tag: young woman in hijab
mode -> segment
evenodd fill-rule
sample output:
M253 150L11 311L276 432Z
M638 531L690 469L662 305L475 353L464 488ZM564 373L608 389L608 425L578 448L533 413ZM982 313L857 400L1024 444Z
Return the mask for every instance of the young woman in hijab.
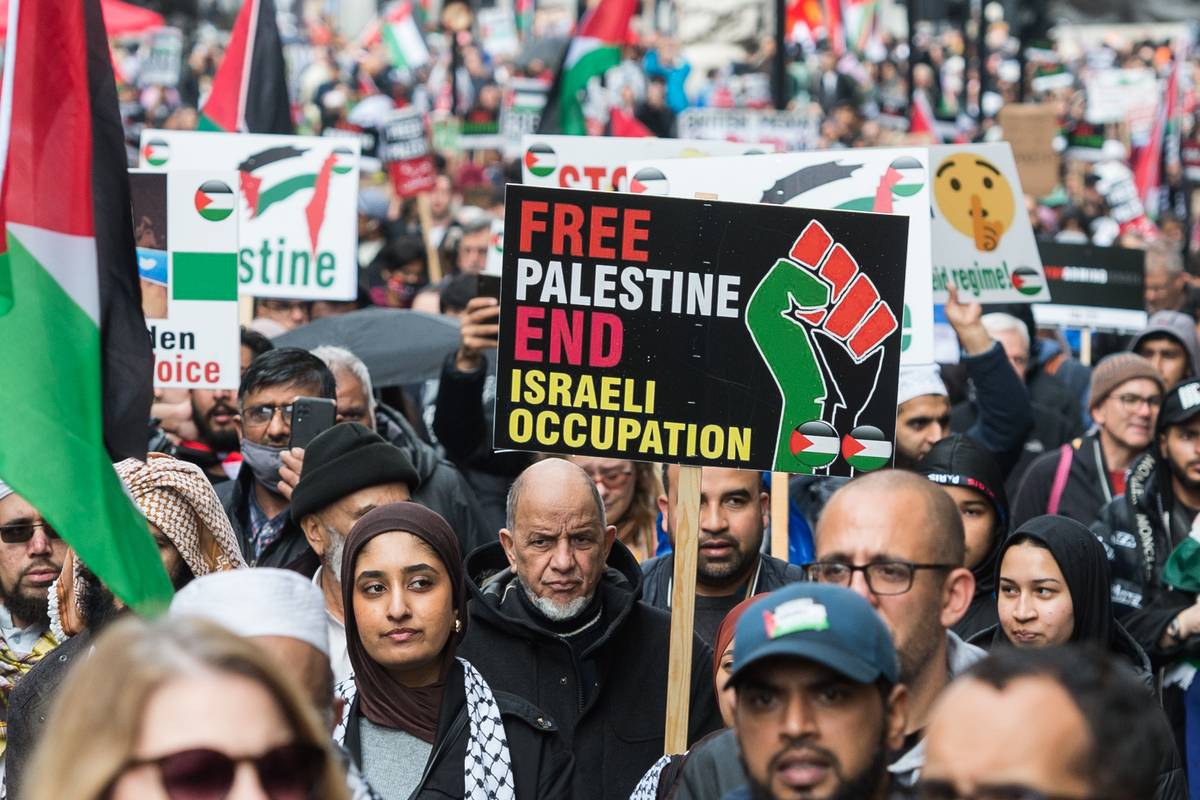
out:
M494 693L473 666L454 655L467 627L467 600L458 538L441 516L418 504L406 502L381 506L364 515L349 532L344 546L342 576L347 648L355 676L339 685L338 692L347 702L347 712L334 734L362 770L370 784L386 800L447 797L498 800L565 797L571 778L571 756L561 742L555 722L527 701L505 693Z
M996 604L1000 623L980 633L971 642L986 647L994 643L1033 648L1077 642L1091 642L1105 647L1130 664L1149 686L1153 686L1153 676L1147 654L1114 618L1111 604L1109 563L1102 544L1085 526L1067 517L1045 515L1029 519L1004 541L996 556L998 583Z

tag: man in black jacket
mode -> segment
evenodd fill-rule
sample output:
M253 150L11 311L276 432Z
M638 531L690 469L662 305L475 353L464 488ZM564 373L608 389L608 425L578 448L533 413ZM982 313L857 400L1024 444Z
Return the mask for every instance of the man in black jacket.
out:
M743 599L804 579L803 569L761 552L769 510L769 495L763 491L761 472L720 468L706 468L702 471L694 631L705 643L712 646L717 630L727 613ZM674 566L673 553L643 562L643 602L668 611L671 607ZM675 516L679 467L666 465L663 469L664 495L657 500L673 542L677 520Z
M500 541L473 552L466 561L470 588L470 626L459 652L481 672L494 691L519 695L544 710L561 731L575 758L572 798L627 799L642 775L663 754L670 624L670 615L641 603L641 574L630 552L615 540L615 528L606 524L603 503L584 470L559 458L535 463L515 481L509 496L507 527L500 532ZM699 639L693 642L688 743L722 726L713 691L711 651Z
M336 400L336 385L333 375L321 360L300 348L282 348L269 351L257 357L243 375L238 395L239 407L238 425L243 463L236 480L217 485L217 493L235 532L247 564L298 569L302 563L316 564L300 526L290 518L289 507L292 491L300 478L303 462L303 449L290 447L292 405L297 397L312 396Z
M498 528L488 529L481 516L474 492L455 466L440 455L436 449L422 440L407 419L397 411L375 400L370 376L365 364L350 351L340 347L323 346L311 351L328 366L336 380L338 422L358 423L374 431L400 450L416 470L419 485L414 488L412 499L443 516L458 536L464 554L495 539Z

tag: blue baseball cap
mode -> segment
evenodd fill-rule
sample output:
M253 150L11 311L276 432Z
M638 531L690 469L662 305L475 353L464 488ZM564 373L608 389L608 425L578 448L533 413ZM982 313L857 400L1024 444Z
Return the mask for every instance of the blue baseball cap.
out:
M770 593L747 608L736 626L734 644L734 662L730 681L736 683L748 667L765 659L776 657L799 658L819 663L857 683L872 683L881 678L892 684L899 682L899 664L890 633L882 620L866 600L847 588L825 584L804 582L792 584Z

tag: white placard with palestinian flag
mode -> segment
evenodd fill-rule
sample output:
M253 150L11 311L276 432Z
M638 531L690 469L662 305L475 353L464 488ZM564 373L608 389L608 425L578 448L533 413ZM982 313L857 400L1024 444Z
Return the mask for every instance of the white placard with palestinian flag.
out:
M141 167L161 171L208 169L236 170L238 224L238 274L241 293L255 296L307 300L353 300L357 291L357 206L360 142L355 138L267 135L147 130L142 132L140 153Z
M982 144L942 145L929 148L932 189L933 292L936 303L947 300L946 284L951 283L958 288L960 299L984 303L1022 303L1045 302L1051 300L1034 234L1025 209L1023 192L1010 145L1006 142Z
M688 198L712 194L716 199L779 205L902 214L910 216L906 260L905 298L902 325L901 363L931 363L933 359L933 318L930 270L931 257L930 198L927 148L878 148L697 159L667 159L629 163L631 192Z
M644 159L667 159L739 155L764 152L764 148L757 144L703 140L548 135L526 135L523 139L522 182L527 185L563 188L627 191L626 166L632 161Z
M130 170L131 203L143 309L154 352L154 386L164 388L237 389L240 376L240 345L238 307L238 255L237 174L232 171L170 171Z

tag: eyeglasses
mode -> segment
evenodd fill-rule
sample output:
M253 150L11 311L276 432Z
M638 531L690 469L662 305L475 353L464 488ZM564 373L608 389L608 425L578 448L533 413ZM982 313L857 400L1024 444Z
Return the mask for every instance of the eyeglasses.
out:
M909 591L912 587L917 570L943 570L954 569L956 565L931 563L923 564L900 561L882 561L860 566L841 562L812 562L803 566L809 581L849 587L855 572L862 572L868 587L873 594L882 596L903 594Z
M324 767L324 753L318 746L304 743L293 743L274 748L256 757L232 757L214 749L200 748L186 750L151 759L140 759L127 762L126 769L151 764L158 768L163 788L170 800L225 800L235 781L237 766L241 763L250 763L254 767L261 789L270 800L309 800Z
M36 528L42 528L49 539L60 539L59 535L45 520L34 522L23 522L0 526L0 542L7 544L24 544L31 540Z
M1124 410L1128 412L1135 411L1144 404L1152 410L1158 409L1162 403L1162 397L1157 395L1151 396L1143 396L1130 393L1127 393L1116 396L1116 398Z
M620 488L627 483L635 471L631 468L615 468L617 469L600 470L593 474L588 474L594 482L600 482L610 489L615 489Z
M293 404L282 405L261 404L242 408L243 421L253 426L263 426L269 424L277 411L282 413L285 421L290 426L293 409Z
M978 787L970 794L960 794L952 783L941 781L921 781L915 789L914 800L1082 800L1082 798L1075 798L1062 795L1047 794L1035 789L1015 784L995 785Z

